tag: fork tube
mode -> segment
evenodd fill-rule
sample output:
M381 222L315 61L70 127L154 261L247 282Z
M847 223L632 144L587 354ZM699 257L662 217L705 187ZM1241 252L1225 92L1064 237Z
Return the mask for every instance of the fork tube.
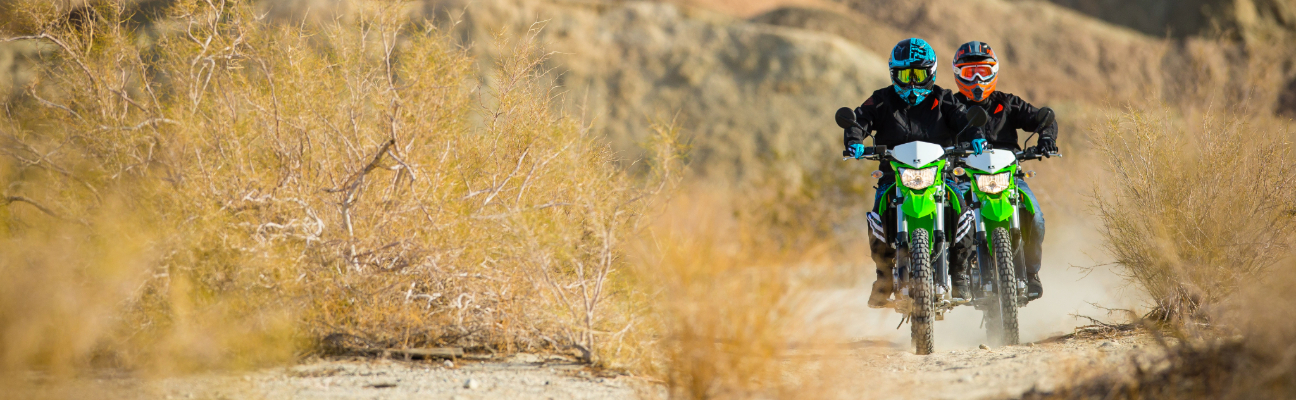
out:
M985 226L982 215L981 215L979 206L973 209L973 213L975 218L976 232L978 236L984 238L985 230Z
M935 226L932 241L940 244L935 249L935 254L938 261L934 262L936 266L936 276L941 285L947 288L951 288L948 260L948 252L949 244L945 239L945 202L942 201L937 204L936 211ZM943 185L940 190L944 194Z
M1013 206L1012 221L1012 229L1017 232L1020 232L1020 220L1019 215L1020 213L1018 207L1018 203L1014 202Z

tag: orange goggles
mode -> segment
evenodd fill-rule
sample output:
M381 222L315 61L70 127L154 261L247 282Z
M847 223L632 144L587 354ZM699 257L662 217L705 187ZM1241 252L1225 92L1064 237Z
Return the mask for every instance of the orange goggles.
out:
M979 80L982 81L991 79L996 76L998 69L998 64L982 63L966 64L954 66L959 77L967 81Z

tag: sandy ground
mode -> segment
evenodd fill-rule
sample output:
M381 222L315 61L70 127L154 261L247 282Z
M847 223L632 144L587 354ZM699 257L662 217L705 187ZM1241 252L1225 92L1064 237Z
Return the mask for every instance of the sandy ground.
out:
M1060 384L1101 371L1131 371L1136 358L1145 365L1163 353L1150 337L1140 335L1115 338L1081 338L986 349L949 350L926 356L919 356L897 349L886 351L864 351L861 372L873 377L867 397L882 399L1012 399L1030 390L1051 391Z
M26 393L9 393L20 398L249 399L627 399L664 397L664 389L658 384L639 378L622 376L602 377L565 360L524 354L505 361L447 363L443 360L425 361L404 361L367 359L315 361L296 366L241 373L208 374L152 380L117 377L104 377L72 384L44 385ZM949 350L923 357L888 344L848 351L841 366L853 369L845 372L854 378L841 382L840 388L864 398L887 399L1010 399L1032 389L1045 391L1090 372L1129 369L1135 358L1153 359L1161 352L1148 336L1128 336L1116 338L1088 338L1059 340L998 348Z
M122 377L104 377L72 383L47 384L28 389L28 394L10 393L18 398L193 399L521 399L620 399L641 397L655 388L643 379L628 377L603 377L593 374L586 368L561 359L544 360L541 356L522 354L503 361L475 362L461 359L458 363L442 360L412 361L376 359L318 360L291 367L274 368L242 373L217 373L148 380Z

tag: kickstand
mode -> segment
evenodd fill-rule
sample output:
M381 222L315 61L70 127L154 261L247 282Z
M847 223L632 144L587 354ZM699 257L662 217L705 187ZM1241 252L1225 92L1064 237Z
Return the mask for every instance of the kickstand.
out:
M896 329L899 330L902 325L909 320L909 316L908 315L904 315L901 320Z

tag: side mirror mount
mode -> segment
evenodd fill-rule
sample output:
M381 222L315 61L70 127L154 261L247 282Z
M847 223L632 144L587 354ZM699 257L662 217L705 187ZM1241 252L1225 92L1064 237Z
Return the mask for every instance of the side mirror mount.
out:
M982 127L987 123L989 116L985 109L978 106L972 106L966 113L968 120L969 126L974 127Z
M1047 107L1042 107L1036 115L1035 121L1039 127L1043 128L1053 124L1055 121L1055 113L1051 108Z
M835 120L838 126L844 129L846 129L857 126L856 116L851 108L847 107L843 107L838 109L835 115Z

